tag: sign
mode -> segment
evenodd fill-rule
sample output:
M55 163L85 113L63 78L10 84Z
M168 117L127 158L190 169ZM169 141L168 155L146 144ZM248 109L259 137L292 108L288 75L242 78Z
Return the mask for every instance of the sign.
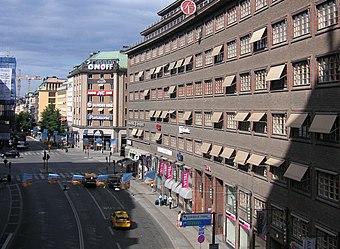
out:
M88 120L112 120L112 115L96 115L88 114L87 117Z
M212 214L210 213L189 213L187 214L183 214L182 217L182 225L183 227L190 226L202 226L211 225L211 220Z
M160 161L159 164L159 174L162 175L164 174L164 170L165 162L164 161Z
M303 249L315 249L316 247L316 238L304 238L303 241Z
M113 95L113 90L88 90L87 93L90 96L109 96Z
M90 64L86 67L88 67L88 70L111 70L117 67L116 66L117 63L113 64Z
M145 126L145 123L144 122L136 121L132 121L130 120L126 123L130 126L143 127Z
M198 236L198 241L199 243L203 243L205 239L205 236L203 234Z
M111 103L96 103L88 102L87 105L87 107L92 108L90 107L99 108L113 108L113 104Z
M189 128L182 126L177 127L179 128L179 134L184 134L182 133L190 134L190 132Z
M245 229L249 231L250 229L250 224L246 222L240 218L239 219L239 225Z
M198 235L200 235L204 234L204 226L200 226L198 230Z
M219 244L209 244L209 249L218 249L219 248Z
M167 155L172 156L172 151L161 147L157 147L157 151Z
M172 179L173 177L173 171L172 171L173 169L171 164L170 163L166 163L166 178L168 179Z
M190 15L196 12L196 5L193 1L189 0L186 0L182 2L181 6L181 10L184 14L189 15Z
M184 171L183 173L182 171L182 188L188 188L189 186L189 173L188 171Z

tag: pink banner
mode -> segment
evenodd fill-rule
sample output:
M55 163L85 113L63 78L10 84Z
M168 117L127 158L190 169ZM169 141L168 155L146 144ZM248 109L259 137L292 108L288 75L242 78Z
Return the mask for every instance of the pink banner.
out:
M166 178L168 179L172 179L173 177L172 165L168 163L166 165L166 170L167 174L166 172Z
M159 164L159 174L162 175L164 174L164 163L162 160Z
M182 172L182 188L188 188L189 186L189 172L185 171L186 172Z

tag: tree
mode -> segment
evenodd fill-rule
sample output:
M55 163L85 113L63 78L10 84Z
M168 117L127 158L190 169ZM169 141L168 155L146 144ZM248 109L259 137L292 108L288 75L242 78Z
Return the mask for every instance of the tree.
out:
M62 134L63 130L62 129L62 125L60 121L61 115L59 110L54 108L54 105L48 105L41 114L42 119L41 120L39 124L41 129L42 130L47 129L48 131L48 136L50 137L52 136L54 131L56 131L59 133L57 134Z
M21 112L15 116L15 118L16 130L19 132L23 132L25 133L30 132L30 131L33 127L35 123L35 121L32 116L30 112L26 111L23 111Z

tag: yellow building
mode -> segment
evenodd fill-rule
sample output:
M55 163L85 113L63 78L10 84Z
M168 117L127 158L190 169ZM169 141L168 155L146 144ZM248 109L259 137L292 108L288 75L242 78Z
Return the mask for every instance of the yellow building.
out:
M60 112L61 116L61 121L66 122L67 120L67 83L66 81L57 89L56 96L56 110L57 108Z

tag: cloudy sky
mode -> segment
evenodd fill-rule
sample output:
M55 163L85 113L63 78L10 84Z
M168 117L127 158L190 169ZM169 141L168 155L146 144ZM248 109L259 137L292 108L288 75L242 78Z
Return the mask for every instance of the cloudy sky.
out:
M21 69L21 75L41 76L43 78L49 76L56 76L60 78L66 78L69 71L88 57L92 51L103 51L120 50L126 45L130 45L141 40L140 32L151 24L161 19L156 13L176 0L66 0L1 0L0 31L0 57L9 54L17 59L17 74L19 73L18 69ZM21 96L27 91L27 82L22 81ZM31 81L31 91L35 90L41 82Z

